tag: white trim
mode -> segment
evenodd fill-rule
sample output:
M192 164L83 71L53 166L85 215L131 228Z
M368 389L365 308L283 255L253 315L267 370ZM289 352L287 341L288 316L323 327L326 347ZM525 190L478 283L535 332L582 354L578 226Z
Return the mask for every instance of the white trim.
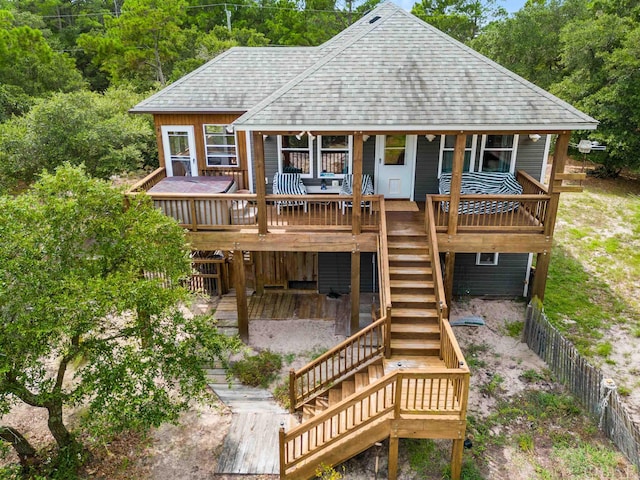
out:
M365 133L370 132L376 134L380 132L402 132L410 134L418 134L444 132L472 133L476 134L489 133L519 133L523 134L556 132L560 133L572 130L594 130L598 127L598 123L581 123L556 124L535 123L523 124L406 124L389 125L385 124L347 124L343 125L329 124L266 124L260 125L252 124L232 123L236 129L242 131L250 130L262 132L279 132L302 131L321 132L339 132L346 133L361 132Z
M546 178L546 173L551 143L551 133L546 135L545 147L543 157L543 161L541 169L540 178L540 183L545 184Z
M204 154L205 156L204 161L205 167L219 167L240 168L240 162L238 156L238 147L237 149L238 142L237 135L234 129L233 134L229 133L226 129L228 126L227 124L223 124L203 123L202 126L204 145ZM217 165L209 165L208 160L209 160L208 147L211 146L207 144L207 136L212 134L207 134L206 129L208 126L217 127L222 127L224 135L229 136L233 135L234 141L233 148L234 146L236 163L235 165L231 164L223 165L225 164ZM219 158L229 158L226 156L222 156ZM224 145L228 147L230 145Z
M513 138L512 147L508 148L506 147L490 148L489 151L506 152L511 152L511 155L509 169L509 173L515 173L515 170L517 154L519 138L519 134L512 134ZM480 155L479 162L479 172L482 172L484 169L484 154L487 149L486 147L486 143L488 135L484 134L486 135L482 135Z
M523 297L527 297L530 285L529 286L530 280L530 276L533 259L533 253L529 253L528 260L525 277L523 293Z
M307 136L308 145L309 163L309 173L300 173L301 178L313 178L314 170L313 140ZM283 135L278 135L277 138L278 168L279 173L283 173L282 141ZM305 149L296 149L301 151ZM285 135L288 136L296 136L294 135Z
M163 125L161 128L161 133L164 156L164 162L168 178L174 176L173 171L173 165L171 159L169 136L169 132L182 132L187 133L187 139L189 147L190 176L199 176L197 157L196 156L195 131L194 126L190 125Z
M473 134L475 135L471 135L472 139L472 144L470 148L465 148L465 155L467 151L470 152L469 172L474 172L475 170L477 142L477 135ZM438 171L437 178L441 177L442 172L443 154L445 150L445 143L446 135L440 135L440 148L438 166ZM448 149L445 151L452 151L454 150L446 148ZM463 165L464 167L464 160Z
M498 264L499 253L495 252L478 252L476 255L476 266L497 266ZM493 263L483 262L481 262L481 255L484 254L490 254L494 255Z
M252 194L254 192L253 175L253 163L252 140L252 134L246 134L245 137L246 148L247 158L244 160L247 161L247 171L248 179L247 177L248 188ZM264 138L262 141L264 142Z
M317 147L316 148L317 152L317 156L316 160L317 164L318 179L323 177L321 169L322 152L323 150L328 152L334 150L338 151L342 151L345 149L322 149L322 135L318 135L316 138ZM353 135L335 135L338 136L346 136L348 145L347 148L348 149L347 156L347 173L352 173L353 149ZM344 178L344 173L339 174L335 174L327 176L327 178L334 178L339 179Z
M415 177L417 158L417 135L405 134L405 162L411 162L410 168L411 170L410 175L409 200L414 201ZM374 161L375 165L374 172L375 182L374 187L376 194L381 194L378 184L380 177L379 167L382 163L382 159L384 156L384 151L386 144L386 135L376 135L375 153L375 157Z

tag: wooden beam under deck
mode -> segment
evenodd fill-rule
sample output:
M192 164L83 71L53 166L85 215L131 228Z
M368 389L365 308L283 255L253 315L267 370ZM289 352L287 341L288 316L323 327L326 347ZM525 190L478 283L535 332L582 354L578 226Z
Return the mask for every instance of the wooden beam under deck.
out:
M354 235L350 232L272 232L266 235L259 235L256 228L253 232L234 232L230 231L208 232L186 232L187 241L193 250L233 250L256 251L298 251L321 252L351 252L355 251L364 252L375 252L377 248L377 234L372 232Z
M451 252L460 253L494 252L505 253L520 253L543 252L550 252L552 245L552 238L539 234L512 234L508 235L497 233L475 233L465 233L454 235L449 235L446 233L439 233L437 236L439 249L441 253Z

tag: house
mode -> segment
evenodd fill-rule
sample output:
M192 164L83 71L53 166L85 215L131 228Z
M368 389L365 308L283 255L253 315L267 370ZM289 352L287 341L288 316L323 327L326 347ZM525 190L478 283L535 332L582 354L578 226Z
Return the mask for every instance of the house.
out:
M465 427L469 372L448 322L448 304L458 294L510 296L533 294L543 298L560 192L579 191L579 187L563 183L581 176L563 173L571 131L595 129L597 121L388 2L382 4L322 46L299 48L232 48L133 108L131 112L154 114L161 167L132 188L130 194L149 192L157 206L188 229L188 239L199 256L214 251L228 252L237 298L240 336L248 336L246 285L248 260L255 278L252 286L259 293L271 286L312 288L321 292L350 291L352 336L290 377L292 408L305 412L302 425L281 434L281 477L309 478L318 462L339 463L384 438L390 438L389 478L396 477L398 437L452 439L452 478L459 478ZM360 292L377 291L374 322L359 331L358 312ZM345 181L359 187L364 179L372 179L374 195L364 195L360 188L339 196ZM544 182L553 135L556 139L549 183ZM283 179L305 187L288 190L273 187ZM528 277L534 256L537 270L531 285ZM326 397L325 410L316 402Z

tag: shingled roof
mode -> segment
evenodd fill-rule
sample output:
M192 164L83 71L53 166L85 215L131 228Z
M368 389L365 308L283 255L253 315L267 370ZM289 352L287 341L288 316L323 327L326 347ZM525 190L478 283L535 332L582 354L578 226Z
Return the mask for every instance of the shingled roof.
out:
M549 131L594 129L599 122L448 36L393 4L387 1L322 46L307 48L234 48L135 107L135 112L183 111L247 111L233 124L240 130L281 131L299 130L334 131L514 131L541 130Z

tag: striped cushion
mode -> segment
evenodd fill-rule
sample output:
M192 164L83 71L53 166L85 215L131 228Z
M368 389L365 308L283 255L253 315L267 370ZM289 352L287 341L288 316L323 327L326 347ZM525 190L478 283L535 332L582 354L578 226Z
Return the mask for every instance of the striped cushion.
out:
M353 174L345 174L344 177L339 194L344 195L353 195ZM374 190L371 175L367 174L362 174L362 195L374 195Z
M306 195L307 193L306 188L299 173L275 173L272 186L273 194L278 195ZM277 203L281 206L287 205L291 206L300 205L304 205L305 201L282 201Z
M467 172L462 174L461 194L485 194L489 195L494 194L519 195L523 193L522 187L517 181L514 175L510 173L492 172ZM463 201L460 205L459 214L489 214L506 212L515 210L519 207L519 202L507 201ZM441 175L439 183L439 190L440 194L449 194L451 183L451 173L445 173ZM449 202L441 202L443 211L448 211Z

